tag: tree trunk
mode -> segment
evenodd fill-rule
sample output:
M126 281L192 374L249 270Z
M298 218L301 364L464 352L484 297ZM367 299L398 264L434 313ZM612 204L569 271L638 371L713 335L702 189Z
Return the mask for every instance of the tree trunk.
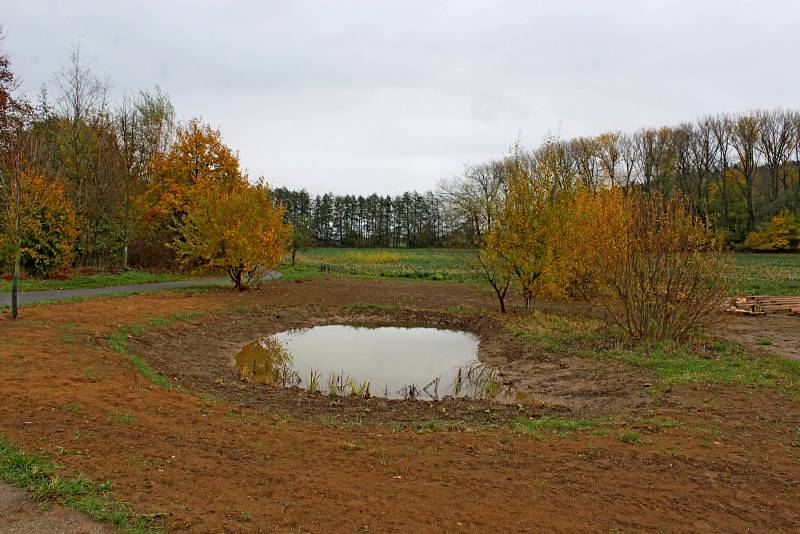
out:
M18 290L20 274L20 243L17 243L14 262L11 294L12 300L11 304L12 312L12 318L17 320L18 314Z

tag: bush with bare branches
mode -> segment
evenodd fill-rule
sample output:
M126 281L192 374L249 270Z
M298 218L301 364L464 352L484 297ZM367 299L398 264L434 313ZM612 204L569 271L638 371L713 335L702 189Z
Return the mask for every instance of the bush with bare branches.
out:
M701 331L720 319L722 304L726 294L726 276L728 260L715 236L701 219L693 214L688 203L680 198L666 199L662 196L642 193L625 195L617 188L587 195L576 204L587 216L577 217L583 243L589 244L580 253L580 267L576 272L588 297L604 305L612 319L633 339L685 339Z

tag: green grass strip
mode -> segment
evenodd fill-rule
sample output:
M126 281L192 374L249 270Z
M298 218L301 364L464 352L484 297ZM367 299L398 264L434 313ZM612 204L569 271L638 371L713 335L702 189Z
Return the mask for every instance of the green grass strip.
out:
M57 474L57 466L44 457L31 455L21 452L5 439L0 438L0 478L26 491L38 500L52 500L75 509L86 514L94 520L112 525L129 534L153 534L165 532L151 521L133 514L128 504L114 499L111 492L111 481L97 483L84 476L62 477Z
M128 357L131 364L138 372L153 383L166 390L182 391L182 388L154 370L143 360L139 356L132 354L129 349L129 336L140 334L148 329L165 327L180 321L191 320L205 315L205 312L194 311L196 312L178 312L165 316L152 318L142 323L123 326L108 335L107 340L111 349L120 354Z

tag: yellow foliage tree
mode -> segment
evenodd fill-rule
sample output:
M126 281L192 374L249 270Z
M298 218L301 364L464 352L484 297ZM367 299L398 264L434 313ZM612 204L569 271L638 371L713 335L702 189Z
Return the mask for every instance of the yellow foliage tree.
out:
M560 271L554 268L558 263L559 252L564 238L564 218L568 213L568 207L577 186L570 178L565 179L557 158L543 157L530 157L517 148L512 156L506 161L507 171L505 193L497 210L496 222L488 229L482 247L484 258L493 258L493 264L500 271L506 270L511 273L523 297L526 309L530 309L534 296L538 293L553 293L560 284Z
M172 246L184 265L209 269L225 269L237 289L244 290L248 285L259 282L281 259L286 252L291 235L291 227L283 222L283 207L273 205L268 187L262 181L252 186L244 185L229 187L219 184L203 188L196 188L178 230L178 235Z
M745 246L749 249L762 252L789 252L800 251L800 222L790 214L780 213L773 217L770 221L764 228L750 233L745 240Z
M66 266L70 263L77 235L75 213L64 192L64 188L55 182L46 180L43 176L29 169L23 169L15 180L10 180L0 197L5 208L2 219L2 231L0 235L0 251L5 251L3 255L16 262L30 275L45 276L57 269Z

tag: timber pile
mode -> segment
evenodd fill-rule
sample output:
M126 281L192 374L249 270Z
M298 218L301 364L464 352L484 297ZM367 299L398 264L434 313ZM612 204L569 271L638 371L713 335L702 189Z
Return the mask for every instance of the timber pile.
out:
M800 315L800 297L794 296L750 296L746 297L738 297L734 299L732 305L728 310L734 313L739 313L755 315L761 315L765 313L787 313Z

